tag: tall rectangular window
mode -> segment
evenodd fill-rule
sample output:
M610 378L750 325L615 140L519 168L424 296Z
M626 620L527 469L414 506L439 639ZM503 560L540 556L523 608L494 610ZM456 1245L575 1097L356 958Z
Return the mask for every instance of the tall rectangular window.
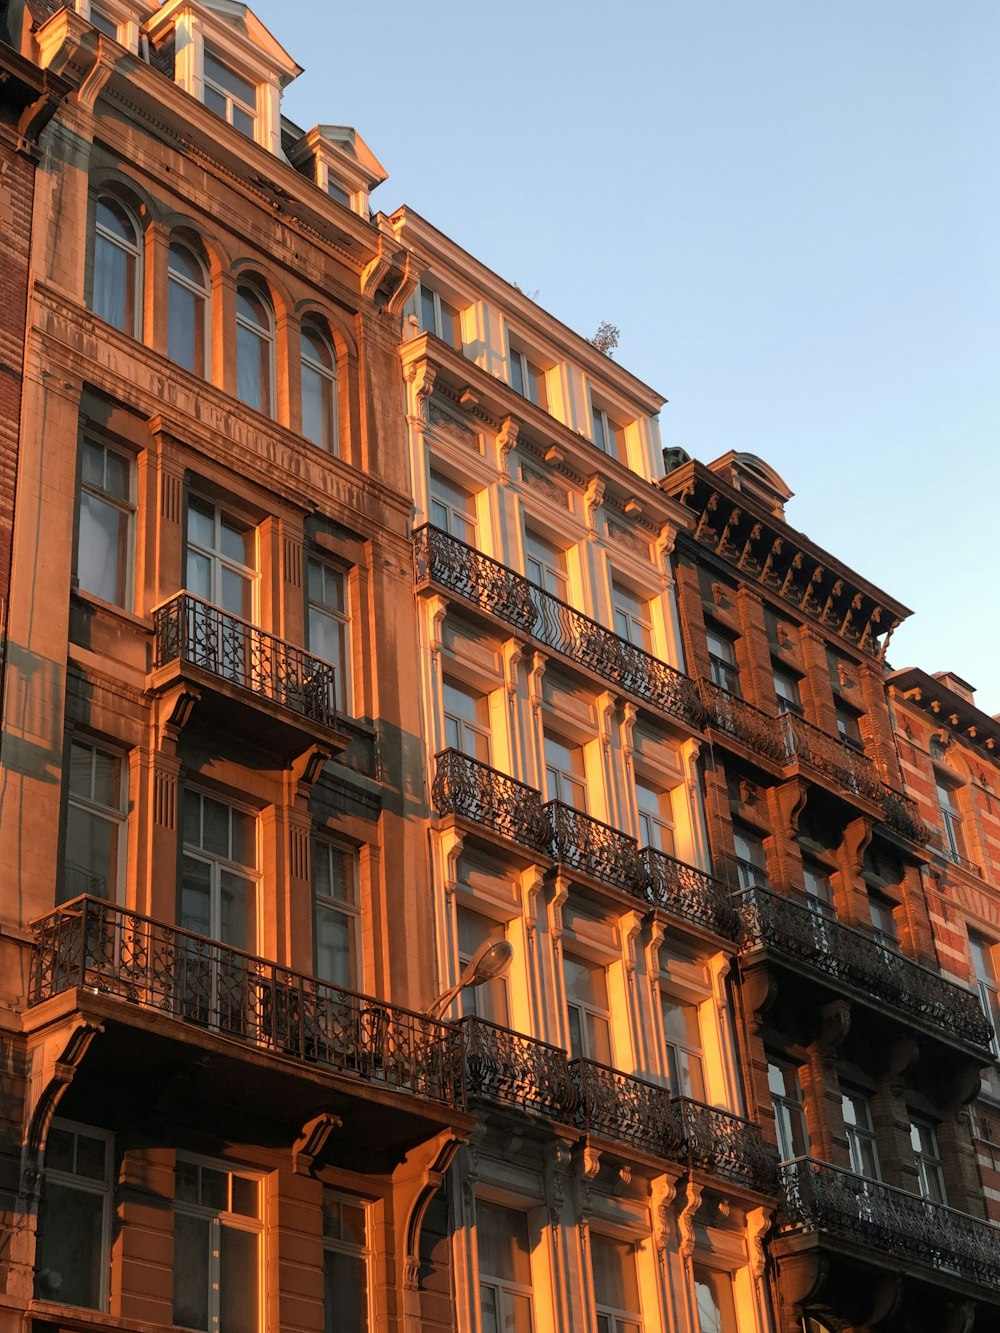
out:
M864 744L860 726L859 715L851 708L838 700L836 704L836 719L839 737L853 748L860 751L864 750Z
M45 1170L39 1210L35 1278L35 1298L93 1309L106 1309L108 1296L113 1153L113 1138L103 1131L65 1121L54 1120L49 1131L45 1157Z
M126 607L131 603L131 575L134 517L133 478L132 462L128 455L102 442L85 437L82 442L79 515L76 568L78 583L82 590L117 606Z
M767 888L769 883L764 845L762 839L750 830L734 825L733 833L738 886L741 891L757 886Z
M334 680L336 708L344 714L352 711L351 647L351 623L348 578L346 573L321 560L309 557L307 573L308 611L308 646L311 652L335 667Z
M895 912L897 907L891 900L869 888L868 896L873 932L878 942L886 948L895 951L899 950L899 938Z
M977 935L970 933L969 940L974 973L982 1006L994 1029L992 1047L994 1060L1000 1060L1000 984L995 959L995 947L992 943Z
M447 679L443 681L444 735L446 747L455 749L488 765L491 758L489 700L487 696L456 682Z
M323 1195L324 1298L324 1333L369 1333L370 1276L369 1272L370 1254L368 1227L368 1206L361 1201L324 1186Z
M533 1333L532 1288L529 1233L526 1214L513 1209L476 1200L476 1232L480 1280L481 1333Z
M74 740L70 746L63 894L64 900L86 893L112 901L117 899L124 857L127 798L126 793L126 768L121 758L88 743Z
M785 1161L808 1155L809 1143L804 1110L802 1091L797 1067L786 1061L768 1059L768 1081L774 1110L780 1160Z
M693 1269L696 1308L698 1320L698 1333L738 1333L738 1329L732 1277L730 1273L695 1262Z
M709 624L706 628L706 633L711 679L714 684L736 696L741 694L739 678L739 670L734 639Z
M358 897L358 864L356 854L317 838L311 848L311 869L314 907L314 947L316 975L322 980L352 990L360 989L361 982L360 951L361 921Z
M800 717L804 716L804 710L800 694L798 678L783 669L776 667L772 670L779 714L792 713Z
M204 104L249 138L254 139L257 116L257 90L254 84L243 77L206 49L204 53L203 86L203 96Z
M637 1278L635 1244L591 1231L591 1254L598 1333L642 1333L642 1317Z
M452 347L460 348L461 344L459 311L436 291L421 281L419 292L419 312L420 324L423 331L432 333Z
M545 379L545 371L529 358L527 354L510 341L509 348L510 382L513 389L521 396L542 408L546 408Z
M967 857L967 846L957 789L938 775L936 782L937 795L945 836L945 849L954 859L961 861Z
M928 1201L939 1204L947 1204L943 1163L935 1126L928 1120L915 1116L911 1118L910 1130L911 1144L918 1173L918 1186L921 1196Z
M181 926L195 933L252 952L256 945L257 890L257 822L254 814L188 787L183 795L183 849L179 919Z
M858 1175L877 1180L881 1178L876 1137L869 1098L864 1092L842 1087L842 1108L851 1161L851 1169Z
M653 646L651 621L648 602L628 588L617 582L612 582L612 594L615 632L622 638L647 652L651 652Z
M191 1159L178 1155L175 1170L173 1323L208 1333L260 1333L263 1222L260 1178L251 1173L230 1169L226 1164Z
M683 1096L704 1102L707 1096L698 1006L665 993L660 995L671 1091L674 1096Z
M638 813L639 837L640 846L654 848L670 856L674 856L674 833L670 793L655 788L637 779L635 784Z
M474 496L450 479L432 469L430 473L430 520L433 525L471 546L476 546L476 534L477 526Z
M186 582L188 592L219 607L227 613L249 620L253 615L253 595L256 576L254 530L225 512L212 502L197 496L191 496L188 503L187 526ZM222 643L224 658L226 645Z
M546 791L548 800L556 800L582 811L587 810L587 794L584 753L581 746L569 743L547 732L544 736L544 755L546 770Z
M591 412L592 439L596 446L611 457L623 460L624 450L624 430L609 415L604 409L591 401Z
M506 976L501 976L474 987L467 987L459 994L462 1017L474 1016L505 1027L509 1026L509 1005ZM502 923L493 921L465 907L456 909L460 968L464 970L479 947L487 941L494 943L506 939L506 926Z
M563 966L572 1057L589 1059L605 1065L612 1065L611 1023L606 971L602 966L564 953Z
M568 598L568 572L565 552L529 528L525 533L526 574L529 580L546 592L564 601Z

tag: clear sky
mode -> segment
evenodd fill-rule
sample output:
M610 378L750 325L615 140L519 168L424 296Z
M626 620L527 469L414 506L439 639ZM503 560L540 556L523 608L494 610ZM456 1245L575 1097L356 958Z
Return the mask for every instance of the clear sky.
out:
M259 0L251 7L307 70L285 94L286 113L306 129L318 122L354 125L390 173L372 202L386 213L405 202L572 327L589 336L605 318L622 329L616 359L667 396L662 437L706 462L733 448L758 453L779 471L796 495L787 508L788 521L916 612L892 640L890 663L957 672L976 687L981 708L1000 712L1000 579L997 562L1000 470L1000 0L507 0L500 6L456 0L321 5L300 0Z

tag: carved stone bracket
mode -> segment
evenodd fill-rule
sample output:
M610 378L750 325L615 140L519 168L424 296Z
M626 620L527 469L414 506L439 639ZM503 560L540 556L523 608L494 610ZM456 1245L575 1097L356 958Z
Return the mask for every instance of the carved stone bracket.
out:
M516 447L520 428L520 423L513 417L508 415L503 420L496 438L500 478L502 485L511 482L510 469L510 457Z
M180 734L190 720L194 708L201 698L200 690L189 683L181 682L161 694L157 699L154 713L156 748L163 751L173 752L180 738Z
M678 1227L680 1239L680 1253L685 1260L689 1260L693 1254L696 1243L694 1220L702 1201L702 1188L689 1179L686 1190L686 1200L678 1218Z
M420 1235L427 1207L443 1180L445 1174L465 1140L456 1130L450 1128L442 1131L432 1139L412 1149L395 1172L395 1181L398 1185L402 1234L399 1238L403 1269L403 1291L416 1292L418 1283Z
M764 1241L773 1219L773 1210L762 1206L748 1211L746 1218L751 1271L758 1281L764 1276L767 1257Z
M40 1171L49 1129L58 1104L81 1064L95 1036L103 1031L103 1025L76 1014L69 1029L62 1025L40 1037L29 1041L30 1072L25 1112L26 1122L25 1145L22 1154L21 1193L29 1200L35 1199L40 1181Z
M671 1234L671 1216L673 1204L677 1194L677 1180L667 1175L662 1175L653 1178L651 1182L651 1208L653 1224L653 1239L658 1250L665 1251L669 1246Z
M410 385L414 404L417 414L422 421L428 421L428 402L434 388L437 376L437 368L425 360L407 365L404 376Z
M307 797L322 774L325 765L333 756L330 750L320 745L312 745L304 752L296 757L291 764L292 779L300 789L300 794Z
M543 1182L544 1196L550 1224L555 1227L560 1224L562 1210L566 1200L566 1184L572 1158L570 1146L565 1140L557 1138L544 1149Z
M584 1143L577 1153L575 1183L579 1218L582 1222L589 1217L592 1207L592 1197L593 1185L600 1171L601 1165L601 1153L589 1143Z
M305 1123L301 1133L292 1146L293 1171L300 1175L312 1175L333 1131L342 1127L343 1123L342 1118L324 1111Z
M596 474L588 480L584 496L584 505L587 527L593 533L597 528L597 512L603 506L605 493L605 481Z
M849 1034L851 1022L851 1005L846 999L836 999L821 1007L818 1035L818 1045L828 1059L834 1057Z

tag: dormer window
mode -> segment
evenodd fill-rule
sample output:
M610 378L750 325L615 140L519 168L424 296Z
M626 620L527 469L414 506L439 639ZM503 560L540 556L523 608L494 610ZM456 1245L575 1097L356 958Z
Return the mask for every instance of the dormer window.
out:
M257 111L257 91L254 85L239 75L206 49L204 55L204 103L234 127L251 139L255 138Z
M328 176L327 185L327 191L332 198L346 207L352 207L352 202L351 195L336 182L333 178Z
M604 408L591 399L591 411L592 439L595 445L605 453L614 458L622 458L624 453L624 429L610 417Z
M118 37L118 26L115 20L96 7L92 5L90 9L90 21L93 27L105 35L117 41Z

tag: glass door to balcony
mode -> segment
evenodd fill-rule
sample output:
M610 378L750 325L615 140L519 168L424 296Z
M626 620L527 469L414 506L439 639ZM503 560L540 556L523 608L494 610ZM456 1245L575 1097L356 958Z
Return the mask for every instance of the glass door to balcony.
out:
M189 660L236 684L249 685L253 666L249 627L245 622L252 621L255 578L253 530L241 525L209 501L192 495L188 502L186 579L187 591L210 606L189 603L188 622L185 628Z

